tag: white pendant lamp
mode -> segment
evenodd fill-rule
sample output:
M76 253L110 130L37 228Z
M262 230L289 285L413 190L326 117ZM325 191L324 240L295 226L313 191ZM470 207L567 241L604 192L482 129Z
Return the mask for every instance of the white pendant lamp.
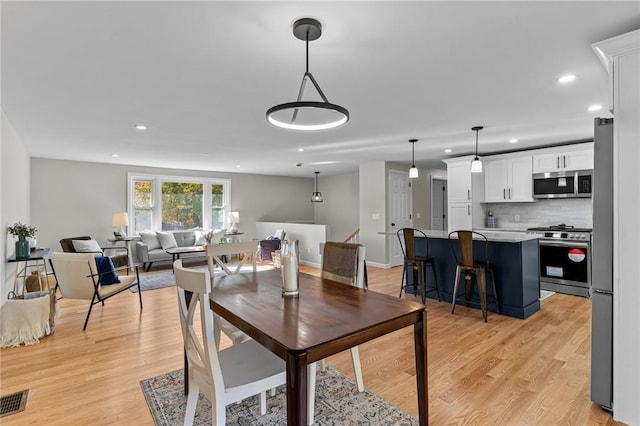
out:
M330 129L347 123L349 119L349 113L347 109L341 106L330 103L313 76L309 71L309 42L320 38L322 31L322 26L320 22L311 18L303 18L296 21L293 26L293 32L295 37L306 42L306 71L303 77L296 101L280 104L269 108L266 113L266 118L268 122L276 126L286 129L308 131ZM302 101L306 84L309 79L324 102L310 101Z
M478 156L478 132L483 129L483 126L476 126L471 128L471 130L476 132L476 144L475 157L471 164L471 173L482 173L482 163Z
M414 178L419 178L419 173L417 167L415 166L414 155L414 144L419 140L415 139L410 139L409 142L411 143L412 147L412 163L411 167L409 171L409 178L415 179Z
M320 172L316 171L315 174L315 190L312 194L311 198L311 202L323 202L323 198L321 193L318 189L318 176Z

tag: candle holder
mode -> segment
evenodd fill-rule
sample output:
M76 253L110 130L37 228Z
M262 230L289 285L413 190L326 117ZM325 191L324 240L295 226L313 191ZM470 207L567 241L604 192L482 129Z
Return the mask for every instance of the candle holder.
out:
M283 297L298 297L299 291L299 240L289 241L285 239L282 243L281 252L281 264L282 286L282 293Z

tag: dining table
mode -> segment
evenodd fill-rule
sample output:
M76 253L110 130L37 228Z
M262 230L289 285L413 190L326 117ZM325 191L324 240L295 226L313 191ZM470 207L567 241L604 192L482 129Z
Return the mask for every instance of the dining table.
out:
M210 306L212 310L285 361L286 367L286 386L287 424L303 426L307 421L307 408L308 364L312 363L408 326L413 326L419 425L428 425L427 335L425 305L413 301L401 299L373 291L359 288L303 273L299 273L299 293L297 297L282 296L281 270L271 270L222 276L216 279L210 297Z

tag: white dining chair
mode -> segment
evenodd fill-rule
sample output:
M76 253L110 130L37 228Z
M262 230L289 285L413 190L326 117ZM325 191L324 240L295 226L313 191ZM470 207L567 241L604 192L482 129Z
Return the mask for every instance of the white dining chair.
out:
M184 344L187 357L189 386L184 425L189 425L193 423L199 392L203 393L212 405L212 425L225 426L226 416L226 406L258 394L260 402L260 415L266 414L266 391L286 383L285 362L253 340L250 340L219 350L219 337L214 331L215 318L209 304L212 287L209 271L202 271L183 268L181 260L177 260L174 264L179 306L179 313ZM194 317L198 311L200 316L201 333L194 331ZM186 291L191 292L191 298L187 304Z

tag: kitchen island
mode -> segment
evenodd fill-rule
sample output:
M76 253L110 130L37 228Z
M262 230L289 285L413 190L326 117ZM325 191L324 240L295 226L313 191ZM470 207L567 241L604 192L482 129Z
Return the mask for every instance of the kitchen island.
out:
M501 314L525 320L540 309L540 300L538 237L519 232L482 231L488 240L488 251L489 263L493 266ZM424 230L428 237L429 255L434 258L435 262L441 300L451 303L455 279L456 263L452 248L454 246L458 254L458 242L448 240L448 232L440 231ZM487 259L484 240L474 240L473 245L474 259L476 263L484 263ZM489 275L487 281L487 289L488 311L497 312L493 299ZM480 305L474 278L470 306L479 308ZM427 289L433 288L433 276L428 270L426 274ZM407 291L413 293L413 274L408 274L408 286ZM416 255L425 255L419 251L423 246L416 241ZM427 297L436 298L435 292L428 292ZM460 289L464 289L464 283L460 283Z

